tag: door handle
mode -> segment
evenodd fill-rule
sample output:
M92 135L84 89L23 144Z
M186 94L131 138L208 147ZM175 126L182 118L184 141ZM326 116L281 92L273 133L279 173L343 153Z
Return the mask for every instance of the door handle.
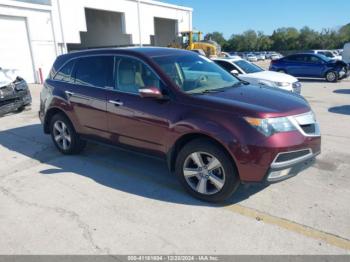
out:
M110 100L108 102L115 105L116 106L123 106L123 102L120 101Z
M73 96L74 94L74 93L69 91L65 91L65 94L69 97Z

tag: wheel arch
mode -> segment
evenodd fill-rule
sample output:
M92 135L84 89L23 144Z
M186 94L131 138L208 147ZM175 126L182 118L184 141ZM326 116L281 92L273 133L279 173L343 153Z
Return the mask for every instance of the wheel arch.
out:
M52 107L54 108L51 108L46 112L44 122L44 130L45 134L50 134L50 125L52 117L57 114L61 114L65 116L72 125L74 127L73 123L72 122L64 110L60 109L56 107Z
M224 152L232 161L236 169L238 176L239 174L237 166L236 161L231 154L230 154L228 149L224 146L222 142L206 134L196 132L194 133L189 133L185 134L178 138L174 144L168 152L166 156L167 160L167 164L170 171L173 172L175 169L175 165L177 156L180 151L185 145L194 140L200 139L204 139L209 141L221 148L222 148Z
M337 79L336 80L340 79L339 78L339 74L337 70L335 69L337 68L329 68L325 71L324 76L324 78L328 79L327 78L327 74L331 72L335 73Z

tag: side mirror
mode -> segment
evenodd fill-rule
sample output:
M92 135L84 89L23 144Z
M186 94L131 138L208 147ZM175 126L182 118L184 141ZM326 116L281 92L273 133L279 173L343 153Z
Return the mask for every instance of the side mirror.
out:
M149 98L162 99L163 97L163 95L160 90L156 87L144 87L146 88L139 89L139 93L142 98Z
M236 70L232 70L230 73L233 75L237 76L238 74L239 76L239 72Z

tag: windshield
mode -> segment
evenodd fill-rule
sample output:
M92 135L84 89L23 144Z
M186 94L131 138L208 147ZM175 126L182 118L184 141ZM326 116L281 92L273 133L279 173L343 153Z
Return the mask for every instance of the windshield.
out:
M152 58L183 92L189 93L193 93L214 92L224 88L228 88L240 83L240 80L239 80L214 63L214 62L203 56L195 55L175 55L171 56L165 56Z
M330 58L322 54L319 54L319 57L326 62L329 62L333 60L333 59Z
M264 71L263 69L256 65L248 62L249 61L242 60L237 61L233 62L239 67L247 74L251 73L255 73Z
M323 51L321 54L329 58L333 58L334 56L334 54L329 51Z

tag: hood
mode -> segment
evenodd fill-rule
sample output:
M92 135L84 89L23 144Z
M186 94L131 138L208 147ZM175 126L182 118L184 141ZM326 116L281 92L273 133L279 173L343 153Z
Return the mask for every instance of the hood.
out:
M259 117L263 118L268 117L280 117L301 114L311 111L310 107L307 101L303 97L284 90L274 88L249 85L243 85L238 87L227 89L226 91L214 93L209 93L204 95L196 96L205 102L205 105L227 111L243 116Z
M0 88L4 87L14 82L18 76L18 70L12 69L0 69Z
M280 73L272 71L262 71L260 72L248 74L244 74L239 76L241 78L265 80L275 82L284 82L293 83L298 81L298 79L290 75L282 73Z

